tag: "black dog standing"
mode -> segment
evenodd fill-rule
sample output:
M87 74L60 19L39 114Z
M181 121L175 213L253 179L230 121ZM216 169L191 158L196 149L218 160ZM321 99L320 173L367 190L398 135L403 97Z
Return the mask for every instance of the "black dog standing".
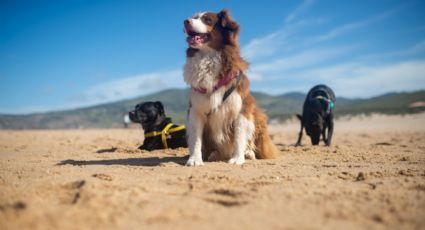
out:
M165 116L164 108L161 102L157 101L158 102L148 102L137 104L134 111L130 111L129 114L130 120L136 123L140 123L144 130L144 136L145 138L143 144L138 149L146 150L165 149L170 148L187 147L186 132L185 127L181 125L173 125L171 118Z
M308 93L305 100L303 107L303 114L302 116L298 114L297 115L301 122L301 128L296 146L300 146L303 132L303 128L305 127L307 135L310 136L313 145L318 145L320 140L320 136L321 134L326 145L330 147L332 138L334 126L333 118L334 116L334 108L336 100L334 92L328 86L324 85L317 85L312 88ZM326 137L326 129L328 130Z

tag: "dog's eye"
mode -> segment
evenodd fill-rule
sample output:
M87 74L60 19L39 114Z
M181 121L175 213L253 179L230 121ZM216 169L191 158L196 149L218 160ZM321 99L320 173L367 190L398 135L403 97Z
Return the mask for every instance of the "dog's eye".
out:
M212 19L211 18L207 16L203 16L203 18L202 19L206 22L204 23L208 23L208 24L212 22Z

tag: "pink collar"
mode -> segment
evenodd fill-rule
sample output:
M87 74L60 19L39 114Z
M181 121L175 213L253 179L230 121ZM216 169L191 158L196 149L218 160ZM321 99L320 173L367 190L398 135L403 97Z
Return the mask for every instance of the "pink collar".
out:
M220 78L216 85L214 86L212 92L214 92L223 86L224 86L231 82L234 78L240 74L240 71L238 71L235 75L231 75L231 74L224 75L224 77ZM207 93L207 89L202 87L192 87L193 90L197 92L202 94L206 94Z

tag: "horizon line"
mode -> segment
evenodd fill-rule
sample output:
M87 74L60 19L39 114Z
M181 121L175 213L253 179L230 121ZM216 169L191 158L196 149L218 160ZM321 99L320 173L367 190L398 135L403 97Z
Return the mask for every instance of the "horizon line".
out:
M50 109L43 111L37 111L17 113L11 113L7 112L5 113L0 111L0 116L22 116L43 114L65 112L75 110L82 110L105 105L110 104L133 100L144 97L148 97L148 96L167 91L176 90L187 90L190 88L186 87L184 88L169 88L156 91L148 94L144 94L134 97L130 97L125 99L121 99L112 101L107 101L95 104L72 107L71 106L67 108L66 107L62 108ZM366 100L387 95L391 94L414 93L425 91L425 88L418 90L410 90L392 91L367 97L351 97L337 96L337 98L352 100ZM304 95L308 94L298 91L293 91L283 92L275 94L259 91L249 91L252 93L261 93L269 96L276 97L294 93L299 93Z

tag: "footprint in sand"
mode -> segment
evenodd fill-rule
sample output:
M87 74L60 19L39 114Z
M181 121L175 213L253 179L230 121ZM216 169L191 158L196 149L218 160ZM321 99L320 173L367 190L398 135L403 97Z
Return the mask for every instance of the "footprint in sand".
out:
M391 146L392 144L388 142L378 142L376 143L375 144L375 145L380 146Z
M225 207L231 207L244 205L249 203L247 201L241 198L246 195L242 192L229 190L227 189L217 189L209 192L209 194L213 194L218 196L214 197L210 197L204 198L204 200L210 202L221 205Z
M75 189L79 189L84 186L86 182L84 181L86 180L76 180L78 181L70 182L68 183L63 186L66 189L71 189L71 190Z
M243 196L243 192L229 190L227 189L215 189L217 190L213 190L209 193L211 193L224 196L231 197L235 198Z
M59 195L61 203L68 204L76 204L81 197L81 191L82 187L86 184L85 180L79 180L71 182L70 182L62 186L62 187L64 190Z
M1 204L0 206L0 210L1 212L16 211L20 211L25 210L27 206L26 203L22 202L23 201L19 201L12 204Z
M111 181L113 180L112 176L105 174L94 174L91 176L102 180Z

